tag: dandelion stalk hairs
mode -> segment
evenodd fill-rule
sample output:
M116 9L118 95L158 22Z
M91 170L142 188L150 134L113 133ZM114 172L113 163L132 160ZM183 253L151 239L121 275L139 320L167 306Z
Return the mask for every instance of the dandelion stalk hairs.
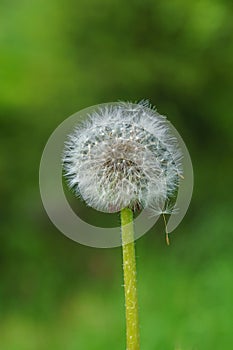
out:
M169 125L165 117L161 116L146 101L137 104L121 102L115 105L107 105L93 112L84 123L80 124L69 137L66 143L63 157L65 173L69 186L74 190L76 195L82 198L88 206L92 207L99 211L110 213L119 211L121 218L121 231L123 258L126 322L126 333L127 350L140 350L139 339L139 329L135 254L133 221L135 212L145 208L149 209L157 215L171 212L173 208L170 200L176 191L182 173L182 169L180 160L181 156L176 139L170 134Z

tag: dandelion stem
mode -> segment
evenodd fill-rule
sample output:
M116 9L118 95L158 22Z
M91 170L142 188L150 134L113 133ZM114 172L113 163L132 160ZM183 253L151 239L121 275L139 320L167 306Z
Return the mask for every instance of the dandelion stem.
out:
M121 210L122 241L123 261L124 281L125 301L126 323L126 336L127 350L140 350L139 337L139 328L138 305L137 295L136 276L136 266L135 253L134 236L133 217L133 213L131 209L127 208Z

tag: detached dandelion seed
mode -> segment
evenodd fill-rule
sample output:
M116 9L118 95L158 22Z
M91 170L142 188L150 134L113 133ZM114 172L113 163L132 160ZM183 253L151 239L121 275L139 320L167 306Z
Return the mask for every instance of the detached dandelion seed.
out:
M82 198L88 206L92 207L99 211L110 213L115 212L121 212L123 261L125 297L127 342L127 350L136 350L140 349L139 340L139 330L135 255L133 221L133 213L144 208L150 209L155 215L172 213L174 209L171 198L175 194L182 176L181 155L176 138L170 134L169 123L165 117L160 115L146 100L138 103L123 102L102 107L89 115L87 120L80 124L68 138L65 147L63 156L64 168L69 187L73 189L76 195ZM169 242L165 217L164 218L167 244Z

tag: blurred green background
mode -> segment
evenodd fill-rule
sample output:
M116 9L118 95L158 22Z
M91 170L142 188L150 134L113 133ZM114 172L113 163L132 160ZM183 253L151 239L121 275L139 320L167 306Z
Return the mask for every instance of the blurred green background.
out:
M68 116L85 107L109 101L150 99L161 114L165 114L181 134L189 149L194 167L195 183L192 203L184 220L171 236L171 247L164 244L164 229L162 221L136 242L142 349L181 350L233 349L233 320L232 197L232 137L233 125L232 110L233 64L233 2L226 0L206 0L189 2L184 0L163 1L79 0L34 0L30 1L2 0L0 7L0 71L1 83L0 106L0 166L1 218L0 267L1 273L0 296L0 350L28 350L125 349L125 344L121 249L96 249L79 245L58 232L46 215L39 195L38 174L40 158L46 142L52 131Z

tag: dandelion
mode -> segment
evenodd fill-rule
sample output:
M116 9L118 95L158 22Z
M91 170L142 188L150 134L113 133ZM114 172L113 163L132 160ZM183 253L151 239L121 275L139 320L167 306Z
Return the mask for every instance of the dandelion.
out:
M133 224L133 212L148 207L154 214L171 213L173 209L172 198L175 194L179 184L179 178L182 177L181 155L176 138L170 132L169 123L165 117L160 115L146 100L136 104L128 102L105 105L89 115L86 121L77 126L66 142L63 156L64 168L69 187L73 189L76 195L82 198L88 206L107 213L116 212L121 212L123 259L126 315L127 350L139 350L139 329L136 282L136 272Z
M87 205L104 212L116 212L127 207L133 210L144 208L149 208L160 215L164 210L164 205L176 190L182 170L180 160L181 155L175 138L170 134L169 125L165 117L158 114L148 103L144 101L138 104L124 103L109 105L101 108L89 116L89 118L70 135L65 147L64 156L65 175L68 180L69 185L77 195L84 199Z

